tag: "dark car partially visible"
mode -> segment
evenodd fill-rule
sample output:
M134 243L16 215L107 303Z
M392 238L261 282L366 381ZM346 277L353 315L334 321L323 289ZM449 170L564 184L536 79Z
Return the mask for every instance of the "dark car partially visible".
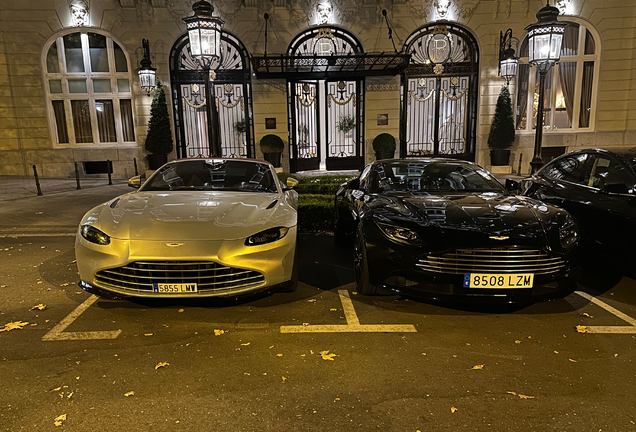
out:
M413 160L382 160L367 165L359 177L342 185L335 197L335 227L337 239L354 236L354 261L357 291L369 295L377 294L381 287L432 299L521 303L558 298L573 292L579 268L577 262L578 228L568 212L533 199L511 194L485 170L473 163L451 159L432 158Z
M636 250L636 164L634 151L613 152L599 149L586 149L574 151L559 157L548 163L532 176L520 182L520 190L523 194L566 209L575 218L581 229L583 254L594 261L604 256L625 269L633 272L635 268Z

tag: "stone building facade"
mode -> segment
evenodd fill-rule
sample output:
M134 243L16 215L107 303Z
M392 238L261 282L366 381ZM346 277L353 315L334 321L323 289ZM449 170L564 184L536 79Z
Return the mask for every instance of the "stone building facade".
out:
M225 155L263 157L257 142L271 132L287 142L282 160L284 170L354 168L375 158L371 143L379 133L388 133L399 139L398 155L445 154L464 156L489 167L487 139L496 101L503 82L498 76L499 33L511 27L521 64L516 79L509 84L518 127L510 164L513 170L528 174L533 152L537 82L534 67L524 66L526 26L537 21L534 14L545 4L539 0L229 0L211 2L224 23L224 57L211 84ZM115 177L132 177L134 158L142 171L145 163L144 144L152 99L140 86L136 70L143 55L141 39L149 39L152 63L166 88L176 147L171 158L207 155L206 98L202 92L204 72L191 56L182 18L192 13L193 0L0 0L0 175L29 175L33 164L44 177L72 177L77 161L83 176L100 175L105 160L111 160ZM631 0L556 0L561 20L569 22L560 64L550 73L545 110L544 149L547 156L579 148L636 147L636 4ZM294 67L276 69L273 59L311 56L334 56L332 63L296 63ZM410 64L400 64L401 54L410 54ZM359 59L358 63L345 62L347 57Z

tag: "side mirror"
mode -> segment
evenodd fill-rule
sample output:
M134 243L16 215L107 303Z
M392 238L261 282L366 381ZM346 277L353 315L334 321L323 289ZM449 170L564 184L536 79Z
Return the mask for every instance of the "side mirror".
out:
M346 188L351 190L354 189L359 189L360 187L360 183L359 178L355 178L353 179L348 181L346 185Z
M128 186L133 188L138 189L141 185L141 176L139 175L137 176L135 176L129 179L128 184Z
M505 182L505 187L508 191L512 192L517 191L520 189L520 183L512 179L508 178L507 178Z
M622 183L610 183L604 185L601 190L602 192L610 194L616 194L625 195L629 194L629 191L628 186Z
M290 177L286 179L286 185L288 189L294 189L299 183L299 181L297 179Z

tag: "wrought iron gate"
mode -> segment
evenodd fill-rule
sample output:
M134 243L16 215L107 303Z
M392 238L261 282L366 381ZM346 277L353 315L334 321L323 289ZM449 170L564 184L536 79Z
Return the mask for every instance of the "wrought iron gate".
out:
M325 81L326 91L326 111L327 151L326 166L327 170L342 170L359 168L360 160L361 125L364 124L361 109L362 81L340 81Z
M293 114L289 118L290 142L290 163L292 172L319 169L320 163L320 127L319 104L319 87L317 82L288 82L288 94L290 110Z
M478 85L478 48L474 37L462 27L445 23L426 26L417 31L406 40L407 49L411 56L411 64L403 75L402 111L404 120L401 125L401 154L414 157L426 155L441 155L475 160L476 120Z
M210 84L211 96L205 97L205 80L210 78L192 56L187 35L178 39L171 50L170 59L173 105L177 154L177 158L207 157L211 155L208 133L207 103L212 113L211 122L217 122L216 126L219 136L222 157L251 157L255 156L253 134L253 125L251 111L251 76L247 51L241 42L231 34L223 32L221 38L222 55L220 64Z

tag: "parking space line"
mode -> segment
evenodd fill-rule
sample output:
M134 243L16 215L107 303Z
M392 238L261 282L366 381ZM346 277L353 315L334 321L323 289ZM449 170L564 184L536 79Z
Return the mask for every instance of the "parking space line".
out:
M389 325L385 324L371 325L361 325L356 313L351 299L347 290L340 290L338 291L347 323L346 325L312 325L290 326L280 326L280 333L389 333L418 332L413 325Z
M632 325L630 326L583 326L583 333L602 333L625 334L636 334L636 319L629 316L595 297L580 291L575 291L575 293L583 297L593 303L597 305L621 319Z
M81 304L47 333L47 334L42 337L42 341L57 341L80 340L105 339L114 339L118 337L122 330L110 331L74 332L63 332L68 327L84 312L100 298L95 295L91 295L86 301Z

